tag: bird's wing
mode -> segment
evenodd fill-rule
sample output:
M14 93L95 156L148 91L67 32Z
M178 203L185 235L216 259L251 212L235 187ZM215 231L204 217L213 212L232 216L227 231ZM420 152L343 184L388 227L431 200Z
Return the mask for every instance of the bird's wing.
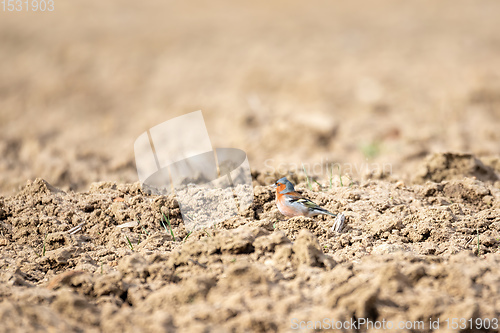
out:
M295 204L300 204L310 209L321 209L319 206L310 200L306 198L302 197L294 197L290 196L285 198L290 204L297 203Z
M298 196L288 196L284 199L291 205L299 205L304 208L311 213L316 214L325 214L333 216L336 216L336 214L332 213L325 209L317 205L317 204L306 198Z

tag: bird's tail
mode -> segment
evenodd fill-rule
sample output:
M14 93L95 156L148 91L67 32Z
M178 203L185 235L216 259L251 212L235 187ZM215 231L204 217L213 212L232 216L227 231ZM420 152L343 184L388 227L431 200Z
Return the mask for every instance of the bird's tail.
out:
M318 207L313 209L313 212L320 214L329 215L335 217L338 215L333 213L332 213L328 211L325 209Z

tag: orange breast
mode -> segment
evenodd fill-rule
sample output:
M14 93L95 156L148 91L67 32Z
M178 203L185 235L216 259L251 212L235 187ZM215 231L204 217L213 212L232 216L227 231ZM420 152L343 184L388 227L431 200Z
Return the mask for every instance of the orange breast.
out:
M288 217L301 216L303 216L302 212L299 211L292 208L285 204L283 199L282 196L278 195L276 201L277 206L280 212L284 215Z

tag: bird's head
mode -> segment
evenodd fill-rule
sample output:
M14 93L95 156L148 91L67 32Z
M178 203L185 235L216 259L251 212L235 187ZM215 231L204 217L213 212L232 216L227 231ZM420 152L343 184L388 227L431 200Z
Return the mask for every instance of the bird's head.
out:
M294 185L285 177L281 177L274 185L274 186L277 190L278 193L283 194L291 192L294 192Z

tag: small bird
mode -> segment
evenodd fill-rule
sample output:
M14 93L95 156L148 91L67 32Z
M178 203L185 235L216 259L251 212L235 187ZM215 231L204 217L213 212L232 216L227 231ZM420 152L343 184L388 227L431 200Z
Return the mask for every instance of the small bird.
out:
M320 207L309 199L303 197L295 191L294 186L285 176L277 181L274 185L276 189L276 203L279 210L282 214L288 217L301 216L312 217L321 214L330 215L335 217L338 214L334 214Z

